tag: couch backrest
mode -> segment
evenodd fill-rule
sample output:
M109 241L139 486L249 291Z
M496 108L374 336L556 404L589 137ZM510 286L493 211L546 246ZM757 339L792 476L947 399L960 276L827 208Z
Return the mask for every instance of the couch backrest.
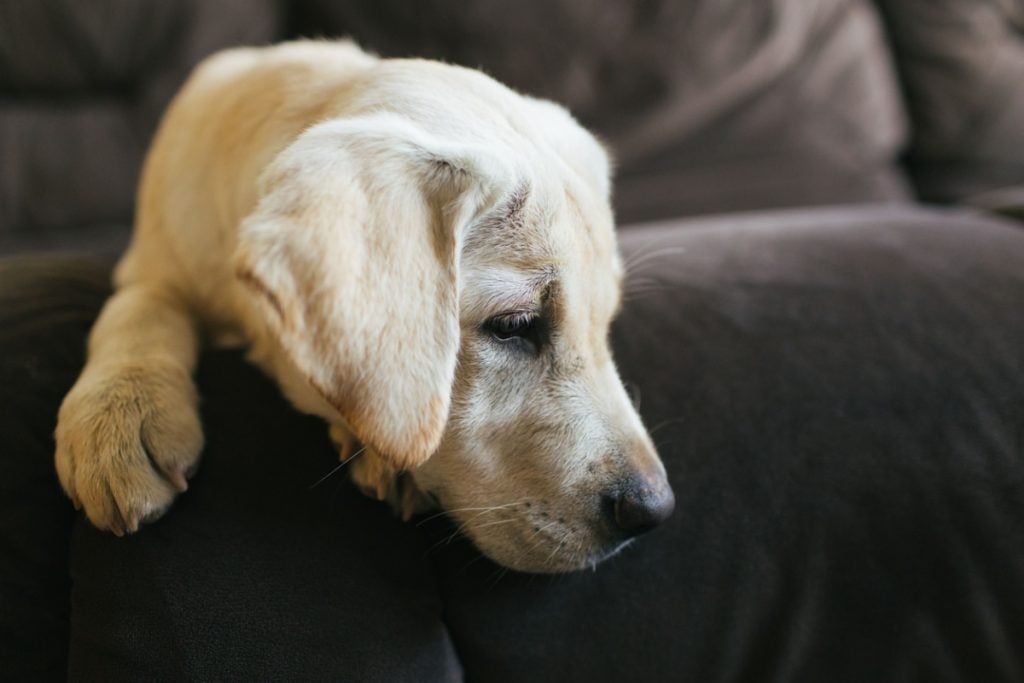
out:
M905 139L903 111L882 32L871 4L857 0L665 0L645 1L537 0L533 2L422 0L412 4L401 0L300 0L293 11L293 30L303 33L351 34L387 56L424 55L482 68L518 89L563 102L585 123L608 141L618 160L617 207L623 221L676 215L805 204L884 200L906 196L894 162Z
M126 239L141 160L163 109L192 67L202 57L228 45L270 42L280 35L279 12L274 0L179 0L141 3L134 0L5 0L0 3L0 250L67 248L98 250L122 244Z
M943 202L982 199L978 196L1006 189L1024 190L1024 0L876 0L886 17L915 124L909 163L920 193L924 199Z
M0 251L49 247L96 248L125 241L141 159L162 109L192 66L203 56L228 45L265 43L289 36L351 36L385 56L423 55L481 68L523 92L560 100L610 144L618 161L616 203L621 221L778 206L899 200L909 196L897 161L908 138L904 109L884 31L873 5L867 0L547 0L453 2L446 0L190 0L138 3L133 0L5 0L0 11ZM941 100L943 84L934 74L921 86L917 80L930 55L916 57L909 38L897 41L909 62L904 70L923 125L916 150L953 149L932 144L948 129L933 117L929 102ZM894 35L912 34L920 7L957 5L956 0L883 0ZM1009 8L997 17L1007 25L1020 25L1019 0L980 0L971 4ZM1009 149L1001 132L984 141L982 163ZM1012 108L999 124L1022 137L1024 124ZM1017 74L1013 55L1001 57L1002 73Z

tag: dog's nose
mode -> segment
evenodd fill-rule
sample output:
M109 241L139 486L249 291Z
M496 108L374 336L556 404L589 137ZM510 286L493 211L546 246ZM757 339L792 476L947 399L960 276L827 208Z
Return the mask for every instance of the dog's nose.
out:
M606 514L613 527L629 538L645 533L666 520L674 510L675 502L674 495L666 480L652 481L641 480L630 483L606 497Z

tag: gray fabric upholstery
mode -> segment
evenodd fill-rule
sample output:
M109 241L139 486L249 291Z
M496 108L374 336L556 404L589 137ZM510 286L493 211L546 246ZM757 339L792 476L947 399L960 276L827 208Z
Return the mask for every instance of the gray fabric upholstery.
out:
M127 0L0 0L0 252L48 249L115 250L126 243L140 163L162 109L192 67L202 56L231 45L264 43L288 35L351 36L386 55L437 57L484 69L522 91L562 101L608 142L618 160L617 209L622 221L740 209L907 199L905 181L895 163L907 133L888 52L873 7L865 0L704 0L594 3L584 0L483 0L469 4L430 0L410 4L399 0L197 0L138 3Z
M0 253L39 249L117 250L126 242L141 161L163 109L195 63L214 50L237 44L261 44L279 37L279 11L273 0L196 0L140 3L129 0L45 0L40 2L0 1Z
M45 257L26 257L0 260L0 679L15 681L57 681L65 679L69 628L70 550L69 535L75 516L57 482L53 467L53 430L57 406L81 369L85 353L84 340L103 301L109 296L109 268L80 260Z
M195 480L175 517L150 526L147 534L121 540L97 531L75 512L58 485L53 466L53 429L59 404L83 366L86 336L110 290L110 268L89 259L47 256L0 259L0 681L356 680L361 681L459 681L460 668L440 616L442 608L422 538L413 525L401 523L386 507L362 496L337 469L337 457L321 420L295 413L271 382L236 352L206 353L198 373L207 443L202 482Z
M1024 0L878 0L888 21L913 116L913 140L911 167L922 197L937 201L962 201L980 193L1012 187L1024 188Z
M1024 679L1024 320L1024 229L980 214L901 208L859 208L775 212L664 223L623 232L623 249L634 265L613 337L616 360L661 451L678 503L673 518L594 571L553 578L506 574L463 543L438 552L448 625L469 680L490 682L635 681L894 683L1018 683Z
M907 192L895 162L906 137L904 114L886 45L872 4L859 0L707 0L593 3L586 0L478 1L469 6L444 0L426 0L410 5L402 0L303 0L296 4L296 31L353 36L388 56L423 55L481 68L521 91L561 101L607 141L618 161L616 207L622 221L767 207L907 199Z
M51 465L53 414L81 359L84 336L107 288L103 270L57 260L42 268L0 263L0 358L0 432L6 439L0 470L0 658L8 675L60 680L66 655L72 680L130 680L600 681L1018 683L1024 674L1024 555L1020 545L1024 515L1024 230L1012 223L966 212L863 207L764 213L634 227L621 237L631 272L612 340L618 366L657 442L678 499L672 519L593 571L553 577L507 573L484 559L440 517L406 525L360 494L341 473L321 420L295 413L272 383L235 351L207 352L197 372L207 443L192 484L167 515L128 539L97 532L79 514L67 552L71 507L58 491Z

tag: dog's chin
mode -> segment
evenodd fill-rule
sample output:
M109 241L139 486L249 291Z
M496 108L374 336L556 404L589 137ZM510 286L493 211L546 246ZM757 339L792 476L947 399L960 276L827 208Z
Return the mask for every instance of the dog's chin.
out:
M559 549L556 545L552 550L517 547L513 544L498 543L488 540L471 539L478 550L489 560L513 570L525 573L567 573L596 568L598 564L621 551L630 544L630 540L617 542L607 546L576 550Z
M466 507L451 513L438 495L418 485L411 475L380 471L369 481L360 481L367 476L363 470L355 470L363 476L353 477L365 494L388 503L394 512L405 520L428 511L441 510L459 527L457 532L465 535L482 554L497 564L519 572L538 574L558 574L590 569L621 551L631 540L609 539L597 524L569 520L525 502L508 505Z
M495 563L518 572L537 574L560 574L595 568L600 563L615 555L628 545L631 541L600 542L596 539L583 538L566 541L539 542L535 539L529 541L530 533L537 534L532 528L523 533L512 533L507 536L467 533L468 537L482 554Z

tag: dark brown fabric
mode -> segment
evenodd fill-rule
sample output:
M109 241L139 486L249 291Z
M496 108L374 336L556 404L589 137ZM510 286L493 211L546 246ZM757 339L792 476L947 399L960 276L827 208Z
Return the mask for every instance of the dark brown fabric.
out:
M503 573L440 523L402 524L383 506L364 499L339 471L315 484L337 464L321 420L295 413L272 384L236 352L206 353L198 373L207 446L196 478L168 515L127 540L96 532L79 517L68 556L69 508L53 476L51 431L58 403L81 361L84 335L106 289L106 270L59 261L30 268L0 264L0 408L0 490L0 647L5 675L61 680L69 630L72 680L455 680L490 681L846 681L1006 683L1024 678L1024 434L1024 232L1018 225L968 214L902 209L860 209L777 213L634 228L622 236L630 271L623 313L612 330L616 358L666 463L678 503L672 519L594 571L550 578Z
M75 513L60 489L53 466L53 431L59 404L82 368L87 334L109 290L110 268L75 258L0 259L0 681L247 680L459 681L460 668L440 617L441 607L424 540L414 526L400 523L385 506L366 499L343 476L321 420L298 414L287 405L277 388L237 352L207 353L198 373L207 443L201 470L171 516L147 527L144 534L123 540L97 531Z
M521 91L562 102L606 140L618 161L616 205L622 221L768 207L907 199L903 178L893 165L906 137L904 116L888 52L872 4L858 0L719 0L590 2L586 0L482 1L467 4L445 0L425 0L412 4L399 0L302 0L293 4L293 30L310 35L351 35L386 56L428 56L480 68Z
M662 454L677 498L673 518L592 572L547 578L503 572L465 544L439 544L447 620L469 681L654 681L964 683L1018 683L1024 679L1024 419L1024 233L1019 225L967 214L887 209L787 212L684 222L622 233L623 247L634 266L613 338L617 361Z
M877 0L887 19L913 117L913 144L910 166L921 195L929 200L950 202L971 199L976 195L1009 188L1024 189L1024 0ZM990 203L991 198L979 197L981 203Z
M564 103L606 139L618 160L617 207L622 220L781 206L906 199L904 181L893 163L907 135L887 53L872 6L864 0L689 0L685 2L617 0L596 4L582 0L485 0L468 4L439 0L303 0L299 2L226 0L136 3L129 0L0 0L0 252L60 248L117 248L126 241L140 162L164 105L198 59L216 50L238 44L261 44L286 35L352 36L386 55L436 57L481 68L518 89Z
M83 261L51 258L0 260L0 679L15 681L65 681L70 617L69 536L75 516L57 482L53 464L53 433L58 405L81 369L85 353L84 339L109 291L109 268Z
M275 0L195 0L136 3L132 0L0 0L0 253L60 248L90 251L117 249L126 244L141 161L162 111L195 63L215 50L239 44L263 44L279 37L279 11Z
M71 680L221 681L234 680L445 682L461 680L461 669L441 618L442 607L423 535L393 516L389 508L360 494L341 470L322 419L296 414L273 383L235 352L206 353L197 374L206 444L198 473L167 516L125 540L98 531L80 517L74 530L70 567L72 581L69 668Z

